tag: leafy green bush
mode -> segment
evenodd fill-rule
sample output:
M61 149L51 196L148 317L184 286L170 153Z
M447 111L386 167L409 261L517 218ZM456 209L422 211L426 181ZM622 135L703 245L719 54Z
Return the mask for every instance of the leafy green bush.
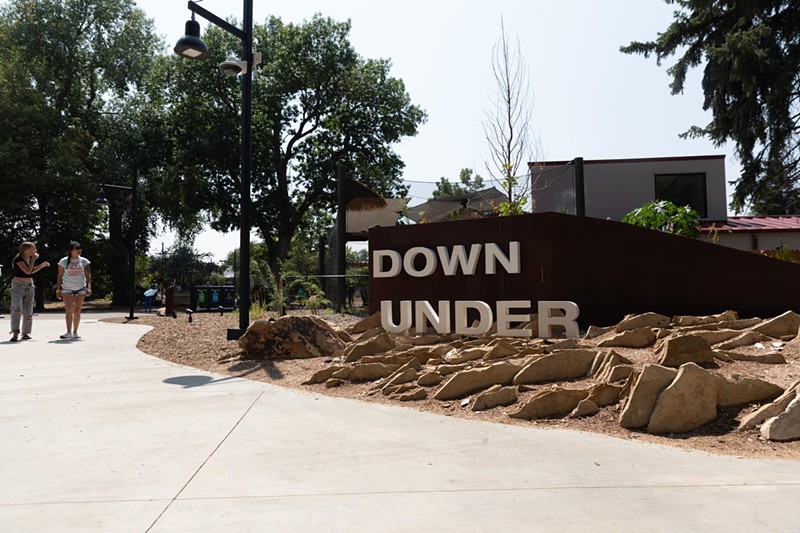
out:
M622 222L638 226L692 238L698 237L700 229L700 218L697 212L688 206L677 206L671 202L663 200L658 200L646 204L639 208L632 211L623 217Z

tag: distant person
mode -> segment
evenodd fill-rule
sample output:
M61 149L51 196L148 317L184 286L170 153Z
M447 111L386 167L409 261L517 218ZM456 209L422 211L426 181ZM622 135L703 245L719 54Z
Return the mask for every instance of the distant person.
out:
M64 340L80 339L78 329L80 322L82 305L86 296L91 296L91 278L90 261L82 256L82 245L74 240L68 244L67 255L58 262L58 273L56 291L57 298L64 301L66 313L65 318L67 331L59 337Z
M158 291L158 286L154 281L150 288L144 292L144 311L148 313L152 312L152 306L156 295Z
M38 265L34 264L39 257L36 246L33 242L26 241L19 244L19 253L12 259L12 265L14 276L11 283L11 342L19 341L21 335L21 340L29 340L32 329L32 320L35 302L35 288L32 275L42 269L50 266L49 262L43 262Z

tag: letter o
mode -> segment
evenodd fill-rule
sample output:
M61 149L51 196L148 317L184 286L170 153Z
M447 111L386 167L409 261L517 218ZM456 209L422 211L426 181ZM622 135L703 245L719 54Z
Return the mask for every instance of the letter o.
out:
M404 255L403 264L405 270L411 277L423 277L430 276L435 270L437 266L437 261L435 252L431 249L423 247L415 247L408 250ZM422 255L425 259L425 265L421 270L417 270L414 265L414 262L417 255Z

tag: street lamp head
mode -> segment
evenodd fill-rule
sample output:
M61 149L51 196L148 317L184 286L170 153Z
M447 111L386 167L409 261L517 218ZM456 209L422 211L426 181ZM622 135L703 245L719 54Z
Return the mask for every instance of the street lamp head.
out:
M208 49L206 45L200 38L200 25L194 18L194 12L192 18L186 22L185 29L185 35L179 39L174 49L175 53L183 58L202 60L208 58Z
M97 197L95 201L95 204L99 206L107 206L110 204L109 203L107 199L103 188L101 187Z

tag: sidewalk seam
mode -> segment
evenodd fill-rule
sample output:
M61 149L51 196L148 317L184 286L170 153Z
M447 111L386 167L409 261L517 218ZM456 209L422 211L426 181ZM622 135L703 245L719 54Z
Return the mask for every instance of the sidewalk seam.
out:
M175 501L199 473L207 463L210 460L247 415L263 395L265 391L262 391L246 410L229 431L221 440L204 461L200 465L178 492L169 502L166 506L147 529L145 533L149 532L157 523L168 510Z

